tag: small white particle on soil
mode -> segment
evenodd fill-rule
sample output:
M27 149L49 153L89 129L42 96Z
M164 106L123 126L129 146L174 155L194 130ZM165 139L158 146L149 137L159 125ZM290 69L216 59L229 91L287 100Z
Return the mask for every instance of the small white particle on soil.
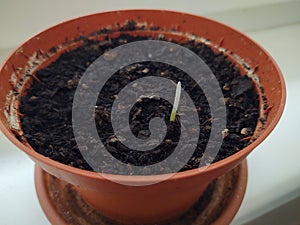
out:
M108 52L104 53L103 57L106 61L110 61L114 60L117 56L118 55L117 52L113 51Z
M146 68L141 71L145 74L146 74L150 71L148 70L150 69Z
M242 135L247 135L251 134L252 130L249 128L242 128L240 132Z
M226 127L222 132L222 134L223 138L227 137L229 135L229 131Z

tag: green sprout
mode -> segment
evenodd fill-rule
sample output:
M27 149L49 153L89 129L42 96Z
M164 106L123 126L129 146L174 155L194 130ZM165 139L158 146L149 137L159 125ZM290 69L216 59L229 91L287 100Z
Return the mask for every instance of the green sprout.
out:
M173 122L175 121L176 113L178 109L179 102L181 93L181 83L180 80L177 84L175 97L172 111L170 118L170 121Z

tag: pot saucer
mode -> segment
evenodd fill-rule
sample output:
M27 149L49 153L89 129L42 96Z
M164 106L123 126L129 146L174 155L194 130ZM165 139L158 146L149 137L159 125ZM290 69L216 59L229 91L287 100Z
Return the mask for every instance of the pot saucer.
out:
M241 164L229 172L216 179L211 183L195 205L187 212L182 216L171 222L165 223L165 225L206 225L210 224L217 225L221 225L229 224L237 212L243 199L246 188L247 180L247 164L245 159ZM57 225L87 225L91 224L112 225L121 225L105 217L95 210L87 203L84 200L71 184L65 182L43 171L40 167L36 166L35 171L35 185L39 201L44 212L51 223Z

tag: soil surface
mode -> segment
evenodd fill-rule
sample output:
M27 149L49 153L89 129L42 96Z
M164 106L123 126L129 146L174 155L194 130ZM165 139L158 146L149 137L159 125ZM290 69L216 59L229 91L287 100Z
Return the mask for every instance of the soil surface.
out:
M102 171L101 168L92 168L84 159L79 151L74 137L72 125L72 107L75 90L82 75L90 64L106 51L128 42L147 39L146 37L135 37L123 34L117 38L108 38L103 41L85 39L80 47L64 53L54 62L35 74L38 79L34 79L32 84L22 98L20 107L21 123L25 138L36 151L59 162L79 168L90 170ZM181 171L197 168L208 141L211 128L211 117L208 102L201 88L186 73L175 67L167 64L148 61L150 62L136 63L122 68L109 79L99 94L95 109L95 120L99 136L108 151L117 159L130 165L147 166L161 161L168 157L175 149L181 134L180 113L176 117L176 122L170 122L170 116L173 104L159 98L144 97L133 106L130 113L129 122L133 134L140 139L146 139L150 136L149 125L150 120L155 117L164 118L167 128L167 133L162 143L154 149L147 151L138 151L127 148L114 134L110 118L112 105L118 94L126 85L139 78L147 76L161 76L172 80L176 83L181 80L183 89L188 93L196 106L199 117L200 133L196 150L186 165L182 167ZM227 127L222 133L224 137L223 143L214 162L221 160L232 155L247 146L256 127L259 115L259 99L251 79L240 73L239 69L221 53L216 53L207 45L190 41L181 45L191 50L201 57L208 65L218 80L225 99L227 115ZM105 162L106 170L112 173L123 174L111 162ZM148 171L144 174L152 174L172 172L165 168L159 171Z

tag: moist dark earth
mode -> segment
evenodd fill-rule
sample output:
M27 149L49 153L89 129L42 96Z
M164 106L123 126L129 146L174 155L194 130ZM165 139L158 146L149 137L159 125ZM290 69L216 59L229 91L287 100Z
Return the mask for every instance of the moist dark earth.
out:
M32 85L27 89L26 94L22 97L20 107L21 123L24 136L35 151L62 163L82 169L102 172L103 168L92 168L83 158L76 143L72 126L72 107L75 90L81 77L89 65L108 50L129 42L148 39L154 39L149 37L134 37L127 34L123 34L116 38L101 41L85 39L80 47L64 53L54 62L48 66L38 71L35 75L38 79L33 79ZM172 108L172 103L156 97L143 97L132 107L129 118L130 127L134 135L141 139L146 139L150 136L149 123L152 118L157 117L163 118L167 127L167 132L163 142L153 149L148 151L138 151L127 148L114 134L110 118L112 105L121 90L135 80L147 76L158 76L168 78L176 83L181 80L183 90L187 92L194 102L199 116L200 132L197 147L189 161L182 167L181 171L197 168L207 144L211 128L211 115L207 100L202 90L192 78L176 67L162 63L147 61L149 62L136 63L122 68L111 77L100 92L95 107L95 121L99 137L109 153L119 160L130 165L145 166L145 174L155 174L173 172L168 168L161 168L157 171L148 171L146 166L157 163L167 158L175 149L181 134L180 113L177 114L175 122L170 122L170 116ZM256 127L259 115L259 99L251 79L240 73L239 69L221 53L216 53L207 45L193 41L180 44L196 53L207 64L215 75L219 83L225 99L227 116L226 128L222 133L224 139L221 147L213 162L218 161L232 155L247 146ZM123 173L109 161L102 164L106 166L105 171L115 174Z

